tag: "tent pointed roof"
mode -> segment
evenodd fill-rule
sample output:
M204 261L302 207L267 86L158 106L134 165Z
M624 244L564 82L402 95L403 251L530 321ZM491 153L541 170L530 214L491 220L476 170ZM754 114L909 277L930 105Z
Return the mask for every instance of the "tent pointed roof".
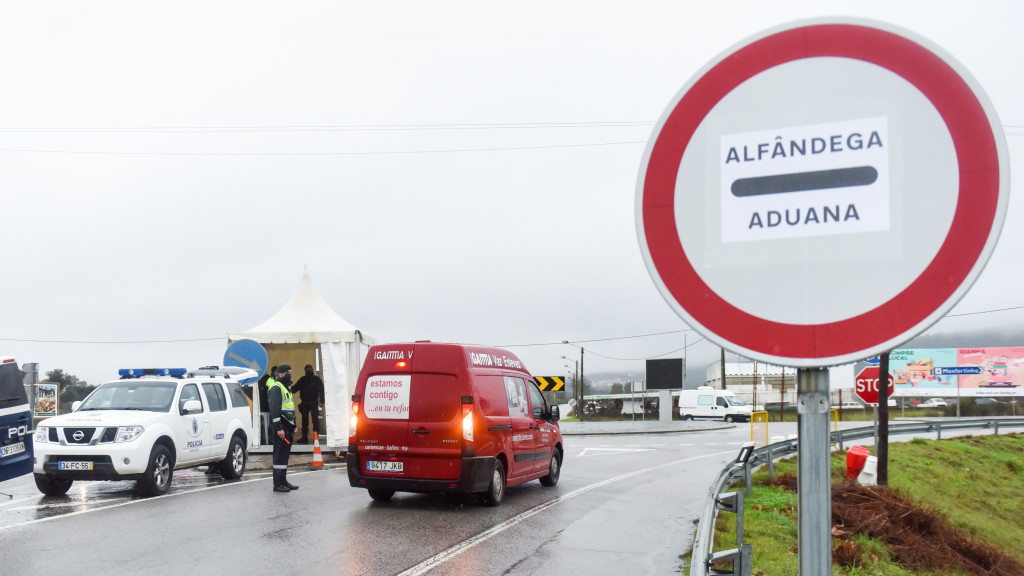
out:
M308 269L304 269L303 277L291 298L277 313L262 323L246 331L229 333L228 338L232 341L251 339L261 343L279 344L286 343L353 342L359 330L341 317L326 303L313 286ZM373 340L360 332L361 339L365 342Z

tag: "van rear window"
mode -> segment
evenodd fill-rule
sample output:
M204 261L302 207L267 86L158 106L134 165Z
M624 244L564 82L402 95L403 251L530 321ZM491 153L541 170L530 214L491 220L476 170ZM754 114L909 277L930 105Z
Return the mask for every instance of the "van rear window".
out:
M461 416L461 396L469 393L461 389L455 376L439 374L413 374L410 393L410 420L420 422L447 422Z
M503 377L498 375L481 375L476 377L479 384L474 391L476 401L480 407L483 414L488 417L507 417L509 416L506 386Z

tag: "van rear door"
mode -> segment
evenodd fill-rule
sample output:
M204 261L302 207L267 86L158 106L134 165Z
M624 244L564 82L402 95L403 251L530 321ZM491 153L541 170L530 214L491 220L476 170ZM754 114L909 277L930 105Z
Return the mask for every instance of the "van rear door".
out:
M464 391L457 377L451 374L413 373L375 375L368 378L364 389L363 400L365 420L359 431L362 474L421 479L459 479L462 464L461 421L461 401Z
M463 390L457 377L447 374L413 374L410 395L410 410L408 426L406 465L414 477L426 479L459 479L462 468L462 397L468 394L468 390Z

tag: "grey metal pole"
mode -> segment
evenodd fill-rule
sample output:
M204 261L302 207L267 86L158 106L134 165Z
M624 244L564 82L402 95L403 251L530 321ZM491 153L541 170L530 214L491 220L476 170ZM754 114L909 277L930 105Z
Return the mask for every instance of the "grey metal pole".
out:
M585 412L585 388L584 365L584 349L581 345L580 350L580 359L579 363L580 369L580 377L581 399L584 409L580 413L580 421L583 421Z
M727 388L726 383L726 374L725 357L725 353L724 348L720 348L721 352L720 357L720 366L721 388L723 390Z
M831 497L829 416L829 373L827 369L803 368L798 370L798 545L798 563L800 576L827 576L832 574Z

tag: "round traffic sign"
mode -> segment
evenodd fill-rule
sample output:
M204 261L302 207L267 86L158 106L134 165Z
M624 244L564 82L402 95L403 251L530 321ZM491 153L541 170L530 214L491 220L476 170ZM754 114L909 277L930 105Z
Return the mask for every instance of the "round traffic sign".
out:
M264 347L253 339L243 339L232 343L225 351L223 362L225 366L235 366L248 368L254 370L258 376L238 380L242 385L257 381L261 375L265 373L268 367L268 355Z
M1008 161L1001 124L975 81L955 60L923 39L881 24L858 21L819 21L799 23L765 32L720 55L682 89L661 118L648 145L638 181L636 218L641 249L654 282L675 312L711 341L751 358L790 366L824 366L854 361L900 345L942 317L969 289L994 249L1008 203Z
M868 404L879 404L879 376L880 372L877 366L866 367L859 372L855 378L855 393L862 401ZM891 398L894 391L894 380L891 374L888 374L888 397Z

